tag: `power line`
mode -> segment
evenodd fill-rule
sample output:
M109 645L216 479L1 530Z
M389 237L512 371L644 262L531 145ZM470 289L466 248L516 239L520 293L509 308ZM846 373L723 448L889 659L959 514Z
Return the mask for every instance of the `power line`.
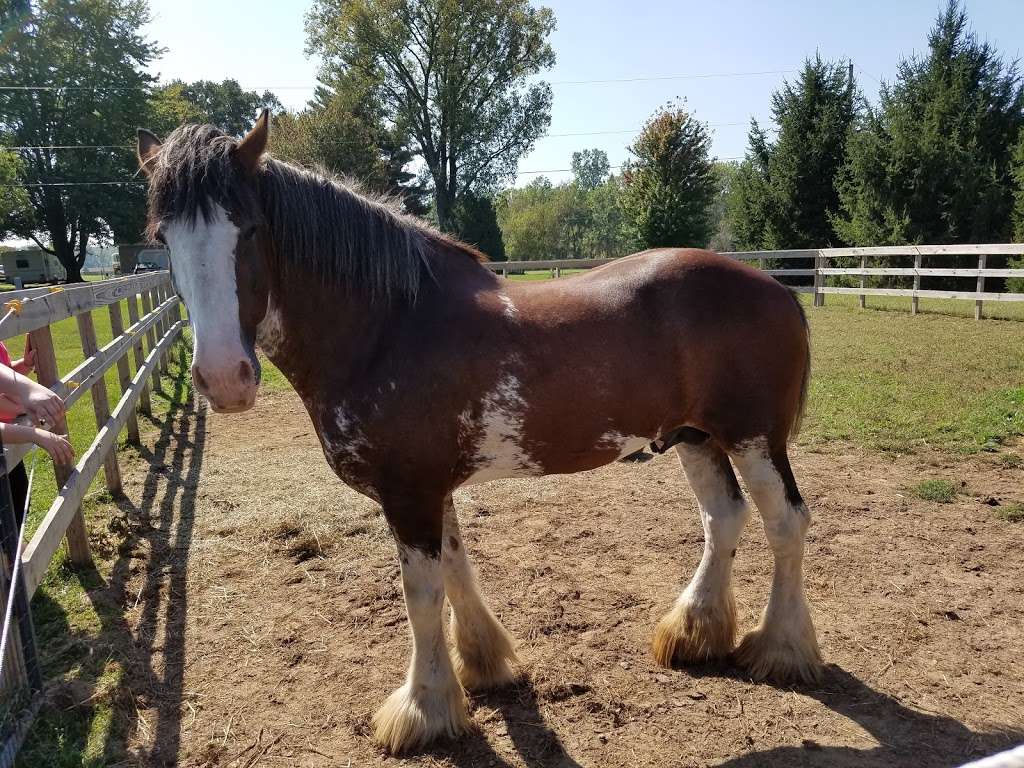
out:
M0 150L14 150L18 151L39 150L90 150L113 149L134 150L135 146L130 144L116 145L27 145L7 146L0 144ZM635 128L633 129L608 130L585 132L572 132L552 134L548 134L538 137L537 141L552 138L581 137L607 135L636 134L643 128ZM748 125L744 122L726 122L722 123L707 123L710 128L741 126ZM352 144L361 143L354 141L339 142L339 143Z
M713 73L671 74L619 78L551 81L549 85L574 85L627 83L696 79L730 78L788 74L799 71L795 69L781 69L777 70ZM103 85L87 86L65 85L16 85L0 84L0 91L56 91L60 90L77 91L119 91L142 90L139 86L113 86ZM259 91L314 90L324 86L321 82L311 85L254 86L247 90Z
M144 185L148 182L139 180L115 180L111 181L93 181L71 182L30 182L19 184L6 184L0 185L0 188L53 187L101 186L130 185Z
M0 188L47 187L107 186L124 185L145 185L149 182L141 180L114 180L110 181L55 182L33 182L22 184L2 184ZM515 176L571 172L573 168L558 168L554 169L546 169L519 171ZM716 161L730 161L744 159L741 157L715 157ZM611 165L608 170L619 170L622 165Z
M721 73L686 74L678 75L662 75L604 79L551 81L550 85L572 85L625 83L672 80L701 79L742 77L786 74L790 74L799 71L795 69L784 69L780 70Z

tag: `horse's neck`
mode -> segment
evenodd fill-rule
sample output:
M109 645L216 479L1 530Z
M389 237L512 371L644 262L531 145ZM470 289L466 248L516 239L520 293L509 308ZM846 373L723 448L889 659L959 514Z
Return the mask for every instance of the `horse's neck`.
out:
M331 393L337 394L347 381L358 375L359 368L370 358L387 322L387 310L376 306L338 286L325 285L319 278L290 277L278 283L270 298L267 314L259 328L260 347L281 371L304 400L326 401Z

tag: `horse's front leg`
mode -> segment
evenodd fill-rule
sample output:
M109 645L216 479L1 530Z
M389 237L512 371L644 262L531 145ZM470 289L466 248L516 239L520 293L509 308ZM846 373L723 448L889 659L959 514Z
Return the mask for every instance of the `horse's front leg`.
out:
M443 629L442 612L445 593L441 559L441 540L444 502L439 498L435 503L424 505L384 505L385 514L396 538L401 566L402 583L413 642L412 656L405 684L392 693L373 717L374 736L378 743L393 754L415 749L440 736L455 736L469 728L466 695L454 672Z

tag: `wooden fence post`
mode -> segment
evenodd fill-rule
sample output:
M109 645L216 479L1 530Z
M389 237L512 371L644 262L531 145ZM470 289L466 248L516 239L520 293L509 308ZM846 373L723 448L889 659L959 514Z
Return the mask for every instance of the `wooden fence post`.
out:
M866 295L862 293L859 296L859 307L862 309L866 308ZM862 270L867 268L867 256L862 253L860 261L860 266ZM859 281L859 285L861 289L864 289L866 284L866 276L862 274Z
M127 351L117 359L118 378L122 395L128 390L132 378ZM116 338L124 334L124 325L120 302L109 304L108 308L113 337ZM138 420L133 408L127 419L127 438L129 443L136 445L140 444L140 438Z
M143 383L139 399L139 411L148 416L152 416L152 410L148 383ZM141 369L144 364L145 356L141 334L136 334L133 347L136 370ZM132 294L127 299L129 322L133 326L139 322L138 295Z
M980 254L978 260L978 264L979 274L977 278L976 290L979 294L984 292L985 284L985 276L980 272L986 268L987 258L987 254ZM975 320L980 320L983 316L983 302L979 297L975 302Z
M152 302L152 292L148 290L141 291L141 299L144 316L148 316L153 311ZM162 392L159 367L154 367L152 375L152 392ZM152 324L147 332L148 346L149 351L155 349L158 341L155 328Z
M164 297L164 287L158 284L152 291L154 309L158 308L163 303ZM170 326L167 316L163 316L157 323L158 332L157 334L158 340L162 339L167 332ZM168 367L166 353L160 355L160 359L158 367L162 374L168 374Z
M824 263L824 259L819 250L814 258L814 276L813 280L814 290L813 306L820 307L824 305L824 294L820 291L824 284L824 277L821 273Z
M35 359L38 382L49 389L59 382L59 374L51 332L48 325L30 332L31 345L35 352ZM79 504L72 517L66 531L70 559L76 566L86 566L92 563L84 517ZM58 491L62 489L73 469L70 465L54 463L54 470ZM55 432L61 434L68 434L66 419L62 419L59 423L47 426Z
M919 298L916 294L920 289L921 281L920 270L922 266L922 257L919 250L916 250L914 257L914 265L915 273L913 279L913 289L915 293L912 297L912 301L911 314L917 314L919 309Z
M93 404L95 417L98 430L102 429L110 417L110 408L106 386L105 377L99 377L90 388ZM87 358L91 357L97 353L99 349L91 310L76 316L83 354ZM104 458L104 469L106 486L109 491L116 493L121 490L122 482L116 452L116 439L113 447Z

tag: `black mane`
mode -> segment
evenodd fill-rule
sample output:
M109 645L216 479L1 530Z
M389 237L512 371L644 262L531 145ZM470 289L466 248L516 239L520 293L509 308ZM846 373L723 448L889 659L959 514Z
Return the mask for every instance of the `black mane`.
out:
M438 251L459 251L470 258L483 259L474 249L447 237L422 222L399 211L393 202L354 190L351 184L322 172L307 170L265 155L254 179L249 178L233 157L237 141L211 125L185 125L170 134L149 169L149 236L154 238L161 221L181 218L193 223L199 216L208 221L216 204L229 211L258 213L267 227L276 257L284 270L302 268L314 271L327 281L342 281L379 299L403 298L414 301L424 277L431 275L430 262Z

